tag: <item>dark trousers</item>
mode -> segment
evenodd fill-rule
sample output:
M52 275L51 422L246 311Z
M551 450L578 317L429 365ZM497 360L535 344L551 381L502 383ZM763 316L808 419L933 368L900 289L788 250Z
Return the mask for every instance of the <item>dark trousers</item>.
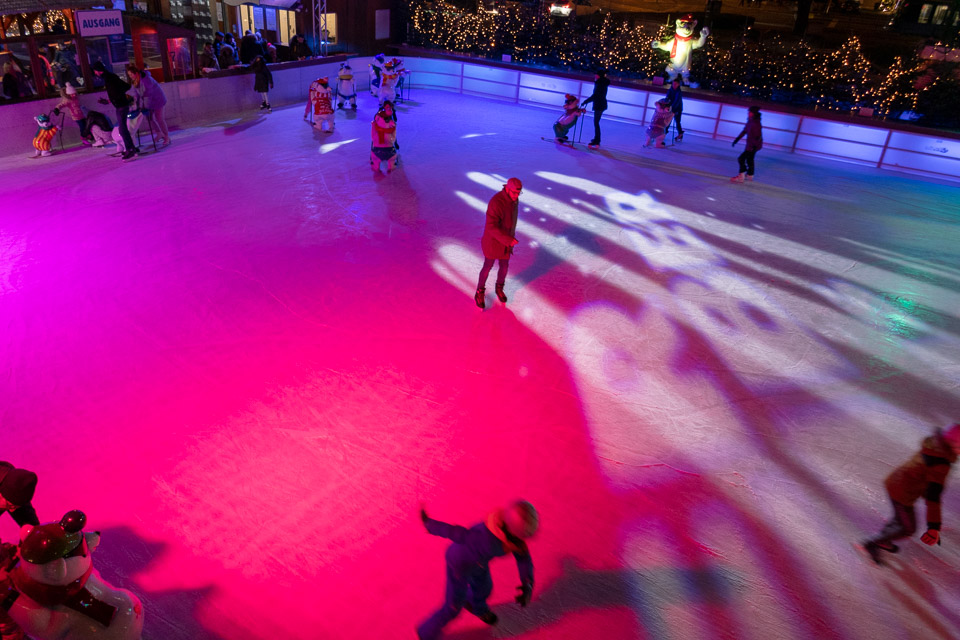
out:
M496 284L501 286L505 283L505 279L507 275L508 269L509 258L494 260L496 259L485 258L484 263L479 276L478 288L484 288L490 272L495 261L499 263L498 271L496 280Z
M79 128L82 136L84 136L87 128L86 118L85 117L75 121Z
M683 134L683 129L681 125L682 111L674 113L674 121L676 129L677 135L682 136Z
M891 501L894 511L894 518L886 524L878 536L873 539L873 542L883 545L890 543L896 540L912 536L916 532L917 526L915 511L912 505L904 505L892 500Z
M754 159L757 152L756 150L745 150L738 158L740 173L745 173L750 176L754 176Z
M448 566L445 600L443 606L417 628L417 632L421 640L434 640L440 636L442 629L460 613L465 603L469 603L471 611L477 615L481 615L489 610L486 600L491 594L493 587L492 579L489 569L466 576L458 575L453 569Z
M120 130L121 137L124 143L125 149L129 151L135 148L132 138L127 125L127 117L130 110L129 106L122 107L117 107L115 113L118 120L118 126Z
M600 110L598 111L594 111L594 127L595 133L592 142L598 144L599 144L601 140L601 132L599 123L602 116L604 110Z

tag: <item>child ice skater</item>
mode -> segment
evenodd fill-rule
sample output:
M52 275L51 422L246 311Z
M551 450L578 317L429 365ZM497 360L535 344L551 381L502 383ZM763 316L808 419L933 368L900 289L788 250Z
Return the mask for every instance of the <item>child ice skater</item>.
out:
M90 144L92 141L86 133L86 117L78 97L76 90L69 82L61 91L61 101L57 104L53 110L54 115L59 115L62 109L66 109L72 119L79 127L84 144Z
M564 143L568 141L567 133L576 125L578 118L585 112L580 107L578 98L571 94L565 94L564 112L553 125L556 141L560 143Z
M269 69L263 56L258 55L251 64L251 68L254 70L255 76L254 90L260 94L262 101L260 108L261 110L265 109L272 112L271 107L269 103L268 92L274 85L271 71Z
M380 172L381 162L387 162L387 172L392 171L397 161L396 130L397 124L395 116L393 102L386 101L376 115L371 126L371 147L370 164L375 171Z
M646 131L647 135L647 139L643 147L647 149L654 140L657 148L665 148L664 138L674 116L670 108L670 103L665 99L657 102L654 116Z
M939 544L941 523L941 496L947 476L960 451L960 424L953 424L946 431L936 430L934 434L925 438L919 451L909 460L894 470L885 480L885 487L893 506L894 515L877 537L864 541L864 546L874 561L881 564L880 550L895 553L900 549L893 541L912 536L918 526L913 504L922 496L926 502L927 531L921 536L921 541L928 545Z
M453 540L446 552L446 592L444 605L417 628L420 640L434 640L440 636L443 628L465 609L489 625L497 624L498 619L486 602L494 588L488 562L511 552L515 557L521 582L515 601L525 608L531 599L534 582L533 564L526 540L534 536L540 526L536 509L527 501L519 500L505 508L496 510L488 516L485 522L477 524L469 529L435 520L429 517L425 510L421 509L421 518L428 533Z
M746 136L746 147L743 153L738 157L739 167L739 174L729 179L735 183L743 183L745 179L752 182L754 175L754 161L756 153L763 147L761 120L761 114L758 106L751 106L748 110L748 120L744 128L731 144L735 146L742 137Z

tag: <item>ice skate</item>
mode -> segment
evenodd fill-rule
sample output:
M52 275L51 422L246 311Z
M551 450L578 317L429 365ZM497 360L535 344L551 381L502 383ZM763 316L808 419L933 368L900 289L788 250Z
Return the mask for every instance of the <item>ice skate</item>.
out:
M269 106L266 102L262 102L260 106L260 110L264 110L269 108Z
M474 608L470 603L464 603L464 609L468 612L480 619L484 623L492 626L497 624L498 620L498 616L492 611L488 609L481 613L477 613Z
M268 102L266 105L266 110L269 112L267 113L272 113L272 108L270 104Z
M508 299L504 292L504 284L497 284L495 287L495 292L497 297L501 303L507 303Z
M745 180L748 181L752 182L754 180L754 176L749 174L748 173L745 177Z
M600 145L599 141L593 140L592 140L587 144L588 148L593 149L597 149L601 146Z
M675 141L678 142L682 142L684 133L680 133L676 136Z
M479 287L476 292L474 298L477 306L481 309L485 309L485 287Z
M745 178L744 179L744 174L739 174L730 178L730 182L735 183L743 183Z

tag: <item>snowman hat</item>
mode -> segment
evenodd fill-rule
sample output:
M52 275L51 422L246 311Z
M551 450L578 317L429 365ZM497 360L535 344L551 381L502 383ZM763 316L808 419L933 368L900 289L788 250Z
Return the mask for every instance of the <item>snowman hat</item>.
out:
M328 86L328 77L320 77L322 78L318 78L317 82L324 86Z
M82 511L74 510L64 515L59 522L49 523L32 528L19 545L19 554L21 559L32 564L45 564L61 558L65 558L71 555L73 551L85 543L82 530L86 523L86 516ZM83 554L88 553L84 547Z
M40 114L35 118L38 123L42 125L50 122L50 117L46 114Z
M340 68L344 70L351 70L352 68L347 61L343 63L341 63Z
M577 97L571 94L565 94L565 103L573 102L573 101L577 100Z

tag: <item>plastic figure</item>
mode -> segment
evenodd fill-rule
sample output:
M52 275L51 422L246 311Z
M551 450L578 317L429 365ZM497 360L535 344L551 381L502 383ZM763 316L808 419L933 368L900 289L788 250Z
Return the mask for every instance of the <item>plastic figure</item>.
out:
M51 155L51 143L58 130L58 129L51 121L48 115L42 114L33 118L39 126L33 139L33 145L35 149L34 158L42 156L47 157Z
M330 133L334 132L335 122L335 112L332 103L332 92L329 85L327 76L319 79L311 85L311 100L314 110L314 127L319 131Z
M352 67L347 63L342 63L338 73L337 98L338 108L343 108L345 104L348 100L353 110L357 110L356 93L356 87Z
M139 640L145 614L139 599L128 591L116 588L103 581L92 565L92 553L99 544L100 536L98 532L83 533L86 517L81 511L70 511L58 522L38 526L26 525L22 528L19 549L8 571L0 573L6 580L6 589L0 590L0 602L24 631L36 640L50 640L66 638L73 640Z
M652 49L659 49L670 52L670 63L665 67L671 83L676 77L681 76L685 84L689 84L690 65L693 51L702 47L705 43L710 31L706 26L702 28L698 39L694 39L694 32L697 22L690 13L676 19L676 27L675 36L665 42L653 41Z

